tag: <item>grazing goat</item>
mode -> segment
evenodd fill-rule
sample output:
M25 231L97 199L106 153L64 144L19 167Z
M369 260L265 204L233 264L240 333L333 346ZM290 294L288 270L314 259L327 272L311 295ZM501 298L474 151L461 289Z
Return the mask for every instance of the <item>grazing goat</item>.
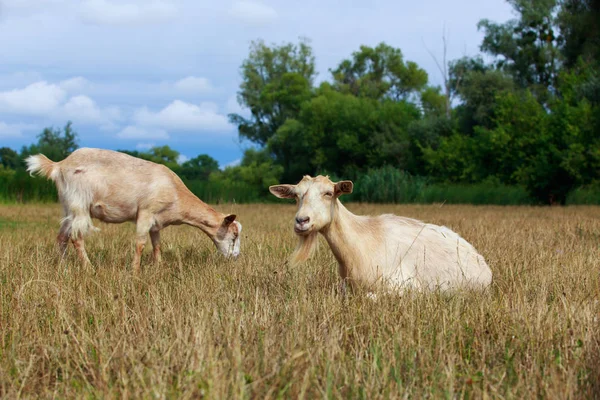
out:
M177 175L165 166L141 159L119 152L100 149L80 148L60 162L54 162L41 154L31 156L26 159L29 174L37 173L55 182L64 213L57 239L62 257L65 253L70 238L80 259L85 263L90 263L84 247L84 236L95 229L92 217L107 223L135 222L137 235L133 267L134 271L139 271L141 255L149 232L153 249L154 262L160 262L160 230L166 226L185 224L197 227L210 237L220 252L229 257L237 257L240 251L240 240L241 224L235 220L236 216L221 214L203 202L188 189Z
M295 264L304 261L310 256L316 244L318 232L324 236L337 260L343 289L349 283L351 288L362 287L371 290L378 286L394 290L410 287L418 289L446 289L466 286L483 288L491 283L492 273L482 256L465 240L447 227L429 224L413 219L387 214L374 217L354 215L339 202L339 195L352 193L353 183L349 181L332 182L328 177L320 176L314 177L306 176L296 185L274 185L269 188L271 193L280 198L296 198L298 207L295 219L294 230L300 241L290 261Z

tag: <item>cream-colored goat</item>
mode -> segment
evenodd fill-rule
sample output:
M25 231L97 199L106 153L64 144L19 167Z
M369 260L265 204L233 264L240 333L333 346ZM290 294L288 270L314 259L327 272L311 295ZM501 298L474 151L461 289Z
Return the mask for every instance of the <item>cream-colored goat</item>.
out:
M318 232L323 234L339 264L339 273L345 288L346 281L353 287L360 286L372 291L378 286L399 291L408 287L419 289L447 289L467 286L480 288L488 286L492 279L492 272L481 255L465 240L447 227L429 224L413 219L387 214L374 217L354 215L342 205L338 197L352 192L354 184L350 181L332 182L328 177L320 176L314 177L306 176L296 185L275 185L270 187L271 193L280 198L296 198L298 206L294 229L299 238L299 244L291 259L293 263L302 262L310 256L316 244Z
M41 154L28 157L26 161L29 174L37 173L54 181L57 187L60 201L63 207L64 215L57 239L62 256L65 252L70 238L80 258L84 263L90 263L84 247L84 236L95 229L91 217L109 223L119 223L131 221L136 223L137 238L133 266L134 271L139 270L141 256L149 232L153 248L154 262L160 262L160 230L166 226L185 224L197 227L210 237L220 252L227 256L237 257L240 250L240 240L241 224L235 220L236 216L219 213L199 199L188 189L177 175L165 166L141 159L119 152L100 149L80 148L60 162L54 162Z

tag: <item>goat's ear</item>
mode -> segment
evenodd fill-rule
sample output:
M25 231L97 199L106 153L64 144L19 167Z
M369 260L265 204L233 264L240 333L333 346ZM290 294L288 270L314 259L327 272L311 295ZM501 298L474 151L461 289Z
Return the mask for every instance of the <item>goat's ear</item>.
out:
M294 198L296 197L295 190L296 185L293 185L285 184L283 185L274 185L269 187L269 191L274 195L279 198Z
M353 182L348 180L349 181L341 181L335 184L335 196L339 196L343 194L348 194L352 193L353 189Z
M223 223L224 226L228 226L235 221L236 217L236 215L235 214L232 214L228 215L224 218Z

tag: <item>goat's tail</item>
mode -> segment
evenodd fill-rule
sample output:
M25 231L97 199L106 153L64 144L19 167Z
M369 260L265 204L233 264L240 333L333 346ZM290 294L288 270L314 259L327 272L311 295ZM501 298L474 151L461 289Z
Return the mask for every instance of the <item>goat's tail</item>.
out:
M56 162L54 162L42 154L38 154L27 157L25 161L27 165L27 170L32 177L34 173L50 179L56 181L57 175L58 177L59 168Z

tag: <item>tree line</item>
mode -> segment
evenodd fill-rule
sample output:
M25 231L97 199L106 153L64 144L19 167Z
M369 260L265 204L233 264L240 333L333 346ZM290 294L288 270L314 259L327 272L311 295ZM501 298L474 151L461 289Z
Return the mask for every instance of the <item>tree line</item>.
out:
M120 151L169 166L199 195L210 200L258 201L269 198L267 187L278 182L296 183L304 174L329 174L334 179L355 179L357 192L350 199L362 201L417 202L436 201L507 204L600 203L600 0L508 0L518 17L502 24L483 19L477 26L484 34L480 55L439 63L444 85L431 85L427 72L404 56L401 50L382 42L374 47L363 46L329 70L329 79L316 86L315 56L308 40L270 45L261 40L253 41L241 68L242 81L238 94L239 103L249 111L249 115L229 114L229 121L237 127L240 138L251 144L239 165L219 170L217 161L204 154L180 164L177 152L165 145L145 152ZM47 127L38 137L38 143L23 148L20 154L8 148L0 148L0 176L18 176L24 156L42 151L52 159L62 159L77 147L76 136L69 122L62 131Z
M330 79L315 87L315 58L308 41L269 46L262 41L252 43L249 55L241 67L243 80L238 95L239 103L250 110L250 117L231 113L230 121L238 126L240 136L257 145L264 161L273 168L274 179L294 183L304 174L323 172L347 179L357 179L374 170L391 167L436 183L457 184L490 183L523 187L534 202L563 204L572 191L583 186L597 187L600 169L600 0L508 0L518 17L502 24L483 19L477 26L484 34L480 55L453 60L441 68L444 73L444 87L430 85L427 73L415 63L405 59L401 50L382 43L374 47L364 46L330 70ZM258 160L257 150L250 150L246 157ZM485 63L484 54L493 61Z

